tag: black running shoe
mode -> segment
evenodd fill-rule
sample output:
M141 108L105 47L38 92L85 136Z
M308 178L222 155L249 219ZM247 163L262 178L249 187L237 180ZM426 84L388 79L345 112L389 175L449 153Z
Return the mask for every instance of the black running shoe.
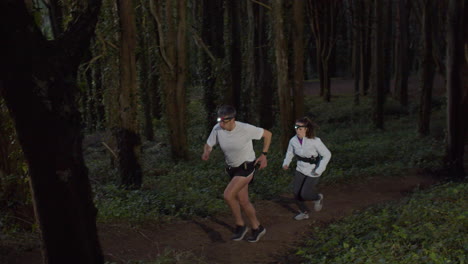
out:
M243 239L245 235L248 231L248 228L245 226L236 226L236 227L233 237L232 235L232 240L237 241L239 241Z
M255 242L259 241L262 236L266 233L266 229L264 227L260 225L257 229L252 229L252 235L247 239L249 243L250 242Z

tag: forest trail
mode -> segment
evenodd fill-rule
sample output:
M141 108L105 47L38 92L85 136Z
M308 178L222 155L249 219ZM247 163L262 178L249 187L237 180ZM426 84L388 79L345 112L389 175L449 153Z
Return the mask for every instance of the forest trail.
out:
M324 206L321 212L313 212L308 220L297 221L292 218L296 213L296 207L290 194L285 195L269 201L258 201L254 202L260 222L268 229L266 234L258 243L250 243L245 240L236 242L230 240L232 233L232 218L229 214L191 220L182 220L166 224L149 223L136 227L131 227L125 224L98 224L99 234L105 259L117 263L133 263L132 260L151 260L164 253L166 249L170 248L183 251L204 259L210 264L234 264L241 263L245 264L264 263L294 263L294 248L301 243L302 239L311 232L311 226L324 226L356 211L364 209L369 206L400 199L417 189L423 189L437 183L437 179L428 175L423 175L415 172L404 177L392 178L374 178L333 186L324 186L319 189L324 195ZM40 264L41 260L39 249L33 249L28 252L20 252L15 256L10 256L8 264Z

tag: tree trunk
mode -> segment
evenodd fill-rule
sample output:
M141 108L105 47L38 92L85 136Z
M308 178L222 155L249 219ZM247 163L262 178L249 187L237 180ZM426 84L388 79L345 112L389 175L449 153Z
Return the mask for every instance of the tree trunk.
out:
M15 123L17 134L28 164L36 216L41 232L44 263L54 264L71 263L104 263L96 227L96 217L97 211L93 203L91 188L82 154L82 134L80 114L77 108L75 95L77 91L76 76L81 57L88 47L95 28L100 7L102 1L89 1L86 10L76 10L78 19L73 18L64 34L55 41L47 41L36 26L23 1L0 1L0 33L3 37L0 65L0 92L6 101Z
M432 97L433 83L435 71L435 65L432 52L433 52L433 47L432 30L433 32L432 21L433 7L434 5L433 0L428 0L424 2L422 21L423 22L422 29L423 41L422 60L421 87L421 91L419 115L419 120L418 133L423 136L429 135L430 129L430 122L432 103Z
M269 62L269 56L268 25L267 14L264 7L259 5L255 5L254 8L256 16L256 22L257 28L255 41L255 47L258 47L255 54L257 78L256 78L259 96L259 102L258 106L260 117L259 123L261 127L268 129L272 128L274 124L273 99L275 94L273 84L273 76L271 64Z
M272 5L272 22L274 39L276 63L279 104L280 120L280 131L284 131L285 133L281 133L280 140L280 146L283 151L285 151L288 145L290 134L286 132L291 130L290 128L294 121L292 115L291 96L288 84L288 58L286 48L286 41L283 30L284 30L283 9L283 0L273 0Z
M119 172L121 177L121 184L127 188L140 188L142 184L142 171L140 163L141 149L141 142L139 132L138 111L138 88L136 68L135 50L136 46L136 29L133 4L131 0L119 0L118 5L120 20L121 33L120 54L120 70L119 125L114 131L117 144L117 151Z
M410 63L409 58L409 14L408 10L410 5L408 4L407 0L399 0L397 10L397 26L396 30L397 34L396 41L396 61L395 70L396 74L395 79L395 96L400 103L404 107L408 107L408 91L409 63Z
M224 59L224 39L223 35L224 31L224 24L223 1L203 0L201 3L203 11L201 18L202 20L201 37L205 46L208 50L201 53L201 62L203 66L201 70L203 77L201 82L204 87L204 104L207 115L208 113L207 131L210 132L216 121L216 111L217 103L219 103L218 94L226 94L221 91L227 87L219 87L220 80L218 78L224 79L222 75L222 66L220 62Z
M326 102L329 102L331 98L330 83L330 58L337 40L336 35L336 21L340 11L341 5L340 1L334 0L333 1L327 0L309 0L307 5L308 9L310 25L316 41L318 66L319 70L320 84L321 89L320 93Z
M161 56L164 62L160 67L163 82L166 114L168 125L172 155L174 160L188 160L187 134L185 129L186 123L186 94L185 86L187 70L186 55L186 12L187 8L185 0L178 0L175 2L172 0L166 0L156 5L151 1L152 7L151 8L159 28L166 28L163 30L159 31L160 37L159 47Z
M447 61L446 65L447 81L447 127L448 131L447 136L447 165L453 178L466 178L464 167L464 150L466 145L467 131L466 113L468 113L468 58L465 53L465 49L468 45L468 25L467 20L468 6L464 0L450 0L449 5L447 31Z
M324 67L321 54L322 47L321 49L321 44L317 43L316 46L316 58L318 74L320 85L320 90L319 94L322 98L324 96L325 86L324 87L325 83L323 81L325 77L324 74Z
M370 18L371 3L364 0L360 0L362 16L360 35L361 44L360 48L360 61L361 71L360 69L361 76L360 81L361 79L361 95L365 96L368 94L370 78L371 51L370 38L370 30L372 21Z
M373 122L375 127L379 129L384 129L383 112L383 108L385 96L384 85L384 51L383 42L384 40L383 5L382 1L375 1L374 6L374 25L373 29L374 41L373 50L372 48L373 54L372 58L373 62L374 75L373 73L374 81L373 90L374 94L373 111Z
M143 114L142 121L143 128L142 129L143 134L147 140L152 141L154 140L154 131L152 122L151 103L151 78L150 49L150 42L148 29L149 27L147 20L148 15L146 3L148 1L140 0L139 5L137 19L137 24L142 28L138 31L139 47L139 53L137 57L139 62L140 89L139 89L141 101L142 113Z
M382 20L383 25L382 26L383 34L382 32L383 41L382 46L383 44L383 61L382 59L384 73L383 71L383 86L384 94L386 95L391 93L390 86L392 74L391 74L393 69L392 64L392 57L394 54L392 48L392 43L393 29L392 25L393 13L393 5L392 0L388 1L382 1L383 6L382 9L385 10L382 14L383 15Z
M294 109L293 111L295 119L304 116L304 10L305 6L303 1L293 1L293 24L292 28L293 54L293 81Z
M247 123L257 123L255 118L258 118L258 114L254 111L250 111L255 108L257 95L254 87L256 76L254 54L255 54L254 39L255 33L253 9L251 1L242 1L242 12L245 18L242 24L242 51L242 69L244 70L242 76L242 91L241 104L237 111L240 111L240 115Z
M232 97L230 101L225 102L232 105L237 109L239 109L241 102L241 96L242 74L242 58L241 41L240 8L240 1L230 1L231 21L231 59L231 76L232 86L230 87L231 91Z
M354 105L360 105L360 76L361 78L360 69L360 48L362 44L361 42L360 35L362 19L362 12L358 1L353 1L351 6L352 14L352 25L353 47L353 53L352 51L353 57L352 72L354 79Z

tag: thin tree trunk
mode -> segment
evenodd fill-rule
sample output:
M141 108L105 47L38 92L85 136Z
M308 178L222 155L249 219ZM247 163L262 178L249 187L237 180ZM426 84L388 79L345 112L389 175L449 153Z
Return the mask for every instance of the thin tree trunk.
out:
M227 88L219 85L220 81L219 78L223 79L222 72L223 68L220 62L224 59L224 39L223 35L224 31L224 24L223 1L204 0L200 2L202 6L203 13L201 16L201 38L207 50L202 52L201 57L201 62L203 66L201 70L203 77L201 82L204 87L204 106L209 118L209 122L207 122L207 130L210 132L216 120L216 110L219 94L226 94L222 90Z
M372 9L371 6L372 4L365 0L361 0L362 23L362 27L360 31L361 35L360 63L361 67L361 79L360 77L361 83L361 95L365 96L368 94L370 79L371 50L370 39L370 30L372 21L370 18L370 14Z
M382 15L383 15L382 20L383 40L383 63L384 70L383 77L384 78L383 83L383 87L385 95L390 94L390 86L393 68L392 61L392 56L394 56L393 48L392 44L393 28L392 21L394 10L393 4L393 0L387 1L382 1L384 6L382 7L384 11Z
M254 88L256 72L255 71L255 63L254 56L255 52L254 41L255 30L254 23L254 17L252 3L251 1L245 1L241 4L245 19L244 20L242 30L242 45L243 49L242 54L242 63L244 71L242 78L242 95L240 108L241 115L246 122L251 123L256 123L256 118L258 118L258 114L254 111L250 110L255 108L257 95Z
M429 135L430 130L430 119L431 115L433 82L435 70L435 65L432 52L433 51L432 36L433 27L432 24L433 5L433 0L427 0L424 5L422 18L423 22L422 28L423 40L422 62L421 83L421 94L420 101L419 120L418 133L423 136Z
M152 122L151 103L151 75L150 52L149 36L147 20L148 13L147 10L146 1L140 0L139 5L137 19L137 23L141 28L138 32L139 45L140 47L138 57L139 65L140 87L139 91L141 95L142 119L142 124L143 126L142 131L145 138L150 141L154 140L154 131Z
M257 5L254 8L256 12L256 25L258 26L257 30L255 46L259 48L255 54L256 62L257 82L256 87L258 87L259 99L258 109L261 117L259 121L261 127L268 129L274 126L273 99L275 94L273 84L273 76L271 64L269 62L268 50L269 50L268 36L267 13L269 13L263 6Z
M294 107L293 111L295 118L303 117L304 113L304 11L305 5L302 0L300 1L293 1L293 25L292 29L293 51L293 83Z
M320 94L326 102L329 102L331 98L330 83L330 60L336 41L336 20L339 15L338 14L342 4L336 0L331 1L327 0L322 0L318 1L314 0L309 0L307 5L308 9L309 21L314 36L316 41L318 69L319 69L320 87Z
M232 96L231 100L225 102L233 105L238 110L241 104L242 67L242 60L241 42L240 9L240 1L230 1L231 13L231 52L231 79L232 83L231 92Z
M396 74L395 81L395 95L398 100L403 107L408 107L408 80L410 67L409 66L409 25L408 18L409 14L408 10L410 5L408 4L407 0L399 0L397 10L397 23L396 54L396 61L395 70Z
M466 144L467 130L466 113L468 113L468 57L465 53L465 49L468 45L468 36L467 38L468 25L467 20L468 6L464 0L450 0L449 4L447 36L447 61L446 65L447 81L447 127L448 131L447 136L447 165L453 178L462 178L466 177L464 166L464 151Z
M354 79L354 105L360 105L360 76L361 78L360 69L360 48L362 44L360 37L360 28L362 27L361 23L362 19L362 13L359 5L359 1L352 1L351 11L352 9L352 25L353 47L352 57L353 56L352 72Z
M290 94L288 83L288 58L286 48L286 40L284 34L284 30L283 7L282 9L283 1L281 0L273 0L272 5L272 16L274 39L276 62L278 93L279 101L280 123L281 131L290 131L289 128L294 121L292 117L292 110ZM281 133L280 140L280 146L282 150L286 150L289 140L289 133Z
M383 108L385 96L384 85L384 63L383 36L384 32L383 25L383 5L382 1L375 1L374 5L374 25L373 29L374 39L373 55L372 57L373 61L374 77L374 82L373 89L374 93L373 114L373 122L375 127L379 129L384 129L383 112Z

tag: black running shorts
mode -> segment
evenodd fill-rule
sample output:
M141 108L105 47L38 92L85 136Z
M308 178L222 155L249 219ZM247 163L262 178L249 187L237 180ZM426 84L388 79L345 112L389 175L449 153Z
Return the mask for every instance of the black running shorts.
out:
M247 162L249 161L245 162L238 167L226 167L226 172L230 177L231 179L236 176L242 176L247 177L255 171L255 161Z

